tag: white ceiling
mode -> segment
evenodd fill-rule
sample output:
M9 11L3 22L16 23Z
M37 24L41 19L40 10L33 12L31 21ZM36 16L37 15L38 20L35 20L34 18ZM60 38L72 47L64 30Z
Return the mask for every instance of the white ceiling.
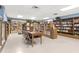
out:
M32 17L36 17L37 20L41 20L46 17L48 17L52 18L57 16L61 16L71 14L79 12L79 8L74 9L67 11L63 12L59 10L63 8L64 8L70 5L36 5L40 8L36 9L33 9L32 6L34 5L5 5L5 9L7 14L9 17L13 17L16 18L18 14L19 15L23 15L23 19L31 18ZM54 13L58 13L58 15L54 15Z

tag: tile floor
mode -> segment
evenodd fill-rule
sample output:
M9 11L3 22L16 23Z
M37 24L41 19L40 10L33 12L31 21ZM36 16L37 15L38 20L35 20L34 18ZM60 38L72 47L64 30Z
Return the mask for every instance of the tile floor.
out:
M43 41L42 45L40 44L39 39L35 39L36 43L36 45L35 43L33 48L31 45L28 45L24 43L24 39L22 35L18 35L17 33L12 33L8 38L8 39L2 51L2 53L60 53L58 52L62 53L66 52L65 53L71 52L69 53L75 52L79 52L79 40L77 39L70 38L61 36L57 36L59 37L56 39L51 39L47 37L43 36Z

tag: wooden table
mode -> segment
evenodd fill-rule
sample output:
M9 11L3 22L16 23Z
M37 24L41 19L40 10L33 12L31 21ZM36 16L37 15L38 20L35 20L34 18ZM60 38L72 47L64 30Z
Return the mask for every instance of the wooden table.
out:
M32 35L32 46L33 48L33 44L35 36L38 36L35 38L40 38L40 42L42 45L42 32L27 32Z

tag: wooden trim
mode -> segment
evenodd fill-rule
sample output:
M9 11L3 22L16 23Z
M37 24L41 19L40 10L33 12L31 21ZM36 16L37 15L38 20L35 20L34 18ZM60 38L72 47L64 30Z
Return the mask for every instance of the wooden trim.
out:
M0 28L1 26L0 33L0 44L2 47L2 20L0 20Z
M59 35L71 38L78 39L79 39L79 36L77 35L73 35L61 33L58 33L58 35Z
M5 45L7 40L6 40L2 46L0 50L0 54L1 53Z

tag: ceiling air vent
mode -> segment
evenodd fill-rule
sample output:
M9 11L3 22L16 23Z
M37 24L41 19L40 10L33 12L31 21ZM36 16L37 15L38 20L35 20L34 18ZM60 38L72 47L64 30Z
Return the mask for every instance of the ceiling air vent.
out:
M58 13L54 13L54 15L58 15Z
M40 8L36 6L32 6L32 8L36 8L34 9Z

